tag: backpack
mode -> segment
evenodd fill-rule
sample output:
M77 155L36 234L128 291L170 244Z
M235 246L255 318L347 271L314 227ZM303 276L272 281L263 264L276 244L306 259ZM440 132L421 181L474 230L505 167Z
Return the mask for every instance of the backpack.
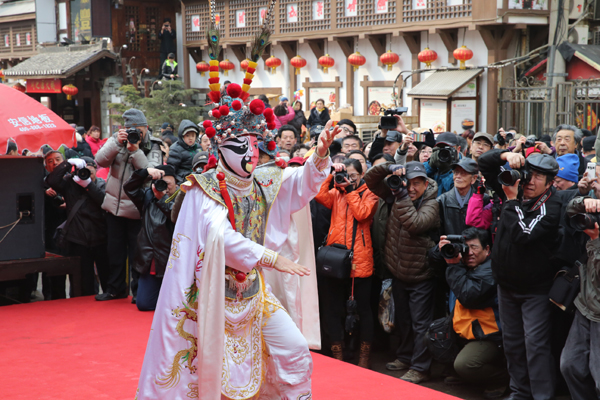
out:
M453 316L451 315L434 320L426 331L424 336L425 344L430 352L434 360L446 364L453 363L460 350L457 340L458 336L455 332L453 326Z

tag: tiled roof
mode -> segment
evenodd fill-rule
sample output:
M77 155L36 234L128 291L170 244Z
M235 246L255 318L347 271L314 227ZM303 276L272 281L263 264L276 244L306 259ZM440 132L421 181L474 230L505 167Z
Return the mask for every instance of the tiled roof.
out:
M436 71L417 85L408 92L407 95L412 96L439 97L449 97L455 92L467 83L482 73L484 69L476 68L460 70Z
M29 78L65 78L82 69L103 57L116 58L116 54L105 48L103 50L103 44L93 44L91 45L76 45L56 47L43 48L40 53L20 63L14 67L4 71L5 77L26 79Z

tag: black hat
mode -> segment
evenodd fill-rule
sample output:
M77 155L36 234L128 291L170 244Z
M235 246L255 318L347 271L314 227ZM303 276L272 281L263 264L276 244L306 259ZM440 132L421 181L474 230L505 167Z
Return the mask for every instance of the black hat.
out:
M584 137L595 136L590 130L586 129L581 129L582 133Z
M584 137L582 141L582 147L585 152L594 150L594 148L596 140L596 136L586 136L588 137Z
M94 159L88 156L84 156L80 158L85 161L87 166L92 166L97 169L98 168L97 164Z
M401 143L403 138L402 133L395 131L391 130L387 132L385 139L385 140L389 142L396 142Z
M472 174L477 174L479 171L477 162L470 158L463 158L458 162L452 164L452 169L459 167L466 171L467 173Z
M555 158L550 155L546 154L537 153L533 153L526 159L525 166L537 172L550 176L556 176L559 170L559 165Z
M439 134L437 138L436 139L436 145L441 144L445 144L451 146L456 146L460 143L458 143L458 139L456 135L450 132L444 132L440 134Z
M423 164L419 162L413 161L406 163L405 167L406 171L406 177L407 179L411 179L419 177L427 178L426 170Z
M192 164L192 168L194 169L196 168L198 164L202 163L206 164L207 162L208 164L209 154L210 153L203 151L196 153L193 159Z
M174 129L172 124L168 122L164 122L161 127L161 129L164 129L171 128L172 131Z
M175 169L170 165L161 165L154 167L159 170L164 171L164 176L170 176L175 177Z

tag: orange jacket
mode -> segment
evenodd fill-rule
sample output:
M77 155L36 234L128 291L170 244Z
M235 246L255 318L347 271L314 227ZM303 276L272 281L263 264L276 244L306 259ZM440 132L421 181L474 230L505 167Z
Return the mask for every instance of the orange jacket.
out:
M332 210L331 224L327 240L327 246L336 243L345 245L349 249L352 245L352 236L354 219L358 220L353 256L351 277L365 278L373 275L373 247L371 239L370 227L377 208L379 198L369 190L364 183L357 189L347 194L342 192L335 188L328 190L334 175L330 175L325 181L316 197L317 201Z

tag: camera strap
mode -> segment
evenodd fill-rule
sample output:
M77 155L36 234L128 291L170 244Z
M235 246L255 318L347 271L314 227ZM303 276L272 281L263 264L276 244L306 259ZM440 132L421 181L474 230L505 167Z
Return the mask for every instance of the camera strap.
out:
M533 205L530 209L529 212L538 210L551 196L552 194L551 188L553 187L550 187L543 193Z

